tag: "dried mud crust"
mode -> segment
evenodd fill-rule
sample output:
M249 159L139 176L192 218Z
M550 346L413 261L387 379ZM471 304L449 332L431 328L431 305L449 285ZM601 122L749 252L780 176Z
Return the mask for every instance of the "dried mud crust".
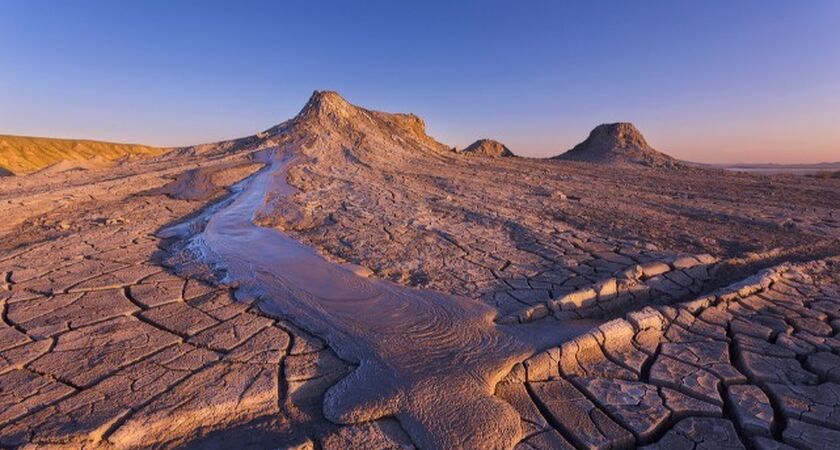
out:
M775 267L695 300L670 306L648 307L603 324L591 332L535 356L514 367L511 373L497 387L497 395L510 401L520 413L525 437L517 448L657 448L832 448L840 428L840 365L840 259L832 258L808 263Z
M154 233L223 199L225 187L253 170L251 154L267 146L296 146L303 160L288 180L302 190L291 201L269 206L264 220L317 247L326 257L370 267L375 276L481 298L498 308L498 322L541 322L559 327L573 315L617 318L576 339L539 353L516 365L494 392L519 413L520 449L577 448L831 448L840 436L840 285L838 260L829 256L837 236L837 182L783 177L771 178L700 171L621 169L519 158L487 159L459 156L424 135L420 119L352 109L343 100L328 96L305 109L295 131L285 124L252 138L179 150L159 159L118 164L104 171L80 171L0 180L0 214L4 214L0 249L0 448L410 448L414 445L398 422L391 419L337 426L323 417L323 393L355 369L320 341L288 320L267 317L247 302L236 301L230 288L207 284L186 274L178 277L160 263L169 247ZM623 288L638 294L636 301L624 303ZM775 265L787 259L814 259L818 261ZM196 195L178 196L183 187Z
M481 299L500 310L500 323L530 322L551 315L558 319L608 317L651 303L668 303L687 299L784 261L810 260L840 254L840 185L798 177L763 177L678 166L663 168L510 158L466 157L430 139L412 123L409 127L390 115L357 108L332 93L315 95L287 135L302 155L289 171L288 182L299 190L291 198L278 196L268 203L260 219L264 225L277 227L318 249L328 259L364 266L375 276L408 285Z
M324 392L354 369L338 358L322 341L288 322L267 317L246 303L235 300L232 290L177 276L159 264L167 245L154 235L159 228L204 206L204 201L187 201L147 192L148 188L181 182L192 176L188 157L158 163L161 174L137 176L144 167L133 167L128 177L115 181L98 173L89 174L92 187L79 180L75 189L96 195L72 204L49 203L50 211L35 223L28 222L13 235L6 235L0 261L0 448L183 448L345 448L349 441L377 447L411 444L396 421L384 420L342 428L325 420L320 409ZM221 158L216 168L204 169L220 186L229 185L252 171L243 155L235 165ZM202 194L213 190L202 186Z
M300 190L294 197L295 217L274 210L276 221L266 220L320 249L325 256L370 267L375 275L412 285L481 298L500 309L499 324L583 317L608 317L649 304L678 304L629 313L635 319L612 321L588 335L542 353L517 366L496 393L521 411L522 448L625 448L648 445L670 448L770 448L782 441L800 448L828 446L837 423L818 432L814 423L781 415L769 382L786 386L815 385L828 379L789 352L784 359L764 347L804 341L812 328L822 330L821 343L832 342L838 330L826 313L814 318L808 311L813 303L837 301L837 263L834 258L793 269L784 265L751 280L749 275L785 260L810 260L838 254L837 186L788 177L771 178L685 168L661 169L509 159L461 158L422 144L409 146L381 134L365 122L345 123L342 118L358 112L343 103L337 110L324 109L317 125L325 131L303 151L309 158L290 171L289 182ZM832 373L835 348L824 347L812 364L826 374ZM748 280L712 294L700 295L741 278ZM767 378L779 366L786 375ZM713 320L721 309L732 313ZM784 299L764 299L782 293Z
M664 169L523 158L484 158L459 155L442 146L411 138L409 132L396 132L365 119L348 121L360 113L352 104L328 105L313 121L319 135L303 146L305 158L289 172L289 182L300 191L275 209L264 223L282 228L337 261L364 265L377 276L402 283L476 298L481 297L510 313L544 299L558 299L567 293L598 282L638 264L672 260L683 255L709 254L721 259L808 247L833 246L836 255L840 226L840 183L789 176L768 177L688 168ZM297 213L293 216L281 212L291 206Z

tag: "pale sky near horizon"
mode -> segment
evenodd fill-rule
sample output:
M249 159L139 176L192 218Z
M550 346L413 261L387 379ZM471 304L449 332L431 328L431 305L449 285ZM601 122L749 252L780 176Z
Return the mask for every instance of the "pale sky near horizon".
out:
M498 139L523 156L552 156L573 147L599 122L633 121L654 147L681 159L703 162L808 163L840 160L840 1L600 1L442 2L376 1L367 2L171 1L114 2L86 1L0 0L0 134L81 138L171 146L208 142L252 134L294 116L315 89L335 89L351 102L371 109L416 113L425 119L428 133L446 144L462 147L483 136Z

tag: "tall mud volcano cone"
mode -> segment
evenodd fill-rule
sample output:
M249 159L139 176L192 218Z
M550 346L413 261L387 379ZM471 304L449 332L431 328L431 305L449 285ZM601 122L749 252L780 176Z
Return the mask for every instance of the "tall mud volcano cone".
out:
M448 151L447 147L437 142L426 134L425 124L421 118L413 114L379 112L367 109L351 104L335 91L315 91L297 116L291 120L280 124L264 132L264 136L274 136L282 133L303 134L321 138L335 145L337 140L346 139L354 143L344 144L345 148L356 148L364 142L364 146L376 142L381 146L421 148L438 152Z
M553 158L562 160L583 161L606 164L632 164L653 167L677 167L682 165L675 159L656 150L649 145L639 130L632 123L620 122L619 123L603 124L593 129L586 140L577 145L572 149Z

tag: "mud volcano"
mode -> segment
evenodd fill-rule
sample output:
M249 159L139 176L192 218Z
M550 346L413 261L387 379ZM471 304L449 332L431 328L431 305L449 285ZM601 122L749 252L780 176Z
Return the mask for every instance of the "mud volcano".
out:
M316 92L297 117L252 136L78 167L67 163L26 175L0 177L0 385L0 446L7 448L384 448L544 449L549 448L822 448L838 442L840 294L840 186L833 178L771 177L682 167L651 148L630 124L603 125L564 159L464 157L426 134L424 121L415 115L374 111L352 105L334 92Z
M612 123L599 125L591 131L587 139L568 151L555 157L554 159L619 164L634 164L652 167L674 167L679 165L678 161L671 157L652 148L638 129L631 123Z
M581 333L598 323L590 320L570 321L562 327L499 326L494 323L497 312L486 304L471 299L427 291L404 288L389 282L363 278L325 259L281 232L253 224L255 216L272 217L274 210L265 211L268 195L291 196L294 190L285 183L287 169L298 158L305 159L308 151L340 153L342 138L320 129L318 134L335 141L319 141L317 149L289 144L265 152L268 168L247 183L230 205L209 215L203 232L191 238L190 250L204 257L207 264L225 274L224 283L238 285L239 295L259 297L261 310L271 315L291 318L295 323L325 339L340 357L357 365L355 371L327 392L324 405L326 417L339 423L366 422L390 416L396 417L416 443L427 448L475 448L492 442L511 447L521 436L517 411L493 395L494 387L516 362L537 351ZM297 134L297 128L319 127L316 118L346 126L343 121L361 112L333 93L317 93L303 111L282 133ZM384 128L393 117L382 115L384 121L372 125Z
M497 141L489 139L480 139L459 152L465 155L489 157L495 158L502 157L510 157L515 156L511 150L503 144Z

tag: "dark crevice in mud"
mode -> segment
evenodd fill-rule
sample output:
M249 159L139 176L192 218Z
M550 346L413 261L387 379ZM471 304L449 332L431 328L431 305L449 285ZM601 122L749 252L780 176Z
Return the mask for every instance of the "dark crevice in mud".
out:
M577 448L587 448L584 442L580 441L576 435L570 432L560 423L555 419L548 409L534 392L529 383L526 383L526 388L531 400L536 406L543 417L553 429L554 429L564 438L570 443L571 443Z
M722 413L723 417L731 421L738 437L743 445L749 450L753 447L749 438L750 435L745 432L736 418L735 407L730 400L727 392L729 387L721 380L718 387L719 394L723 402L722 407ZM728 346L729 356L729 362L732 366L737 368L735 364L736 357L735 348L735 343L734 334L730 326L726 326L727 337L729 338ZM743 375L745 372L738 368L738 369ZM745 383L733 383L729 385L741 384Z
M653 365L657 358L659 357L662 344L662 342L660 342L655 350L644 362L641 367L639 378L641 382L642 381L648 383L650 378L650 372ZM638 351L644 352L634 342L633 345ZM664 330L663 335L664 337Z
M45 378L60 384L71 387L74 390L71 393L61 398L65 398L78 392L86 389L86 386L79 385L68 380L61 379L52 374L36 369L38 368L31 367L27 365L26 369L32 372ZM62 399L60 399L50 403L45 406L50 406L56 403ZM98 380L91 384L92 385L99 381Z
M278 384L277 388L278 392L278 410L284 413L288 416L289 412L286 404L289 398L289 384L285 377L286 359L291 348L292 342L295 337L290 334L289 337L289 346L286 350L283 357L277 365L278 377Z
M131 314L132 317L151 326L156 329L161 329L173 334L177 335L184 340L188 338L188 336L163 328L155 322L148 320L140 314L148 309L150 309L137 301L132 295L130 291L130 286L121 287L122 295L139 310Z
M0 321L10 327L14 329L25 336L29 337L25 329L10 319L9 315L9 309L8 305L6 301L0 301Z
M730 326L726 326L729 341L730 363L734 367L747 378L745 384L756 386L767 396L773 411L773 420L771 424L771 437L779 442L783 442L783 432L787 425L787 419L783 413L781 402L772 393L763 382L756 382L749 377L749 372L740 362L739 354L735 341L735 335ZM751 440L742 438L746 436L735 418L731 407L724 410L725 416L731 420L736 428L737 433L747 447L752 449ZM725 407L729 405L728 397L724 397L725 401Z

